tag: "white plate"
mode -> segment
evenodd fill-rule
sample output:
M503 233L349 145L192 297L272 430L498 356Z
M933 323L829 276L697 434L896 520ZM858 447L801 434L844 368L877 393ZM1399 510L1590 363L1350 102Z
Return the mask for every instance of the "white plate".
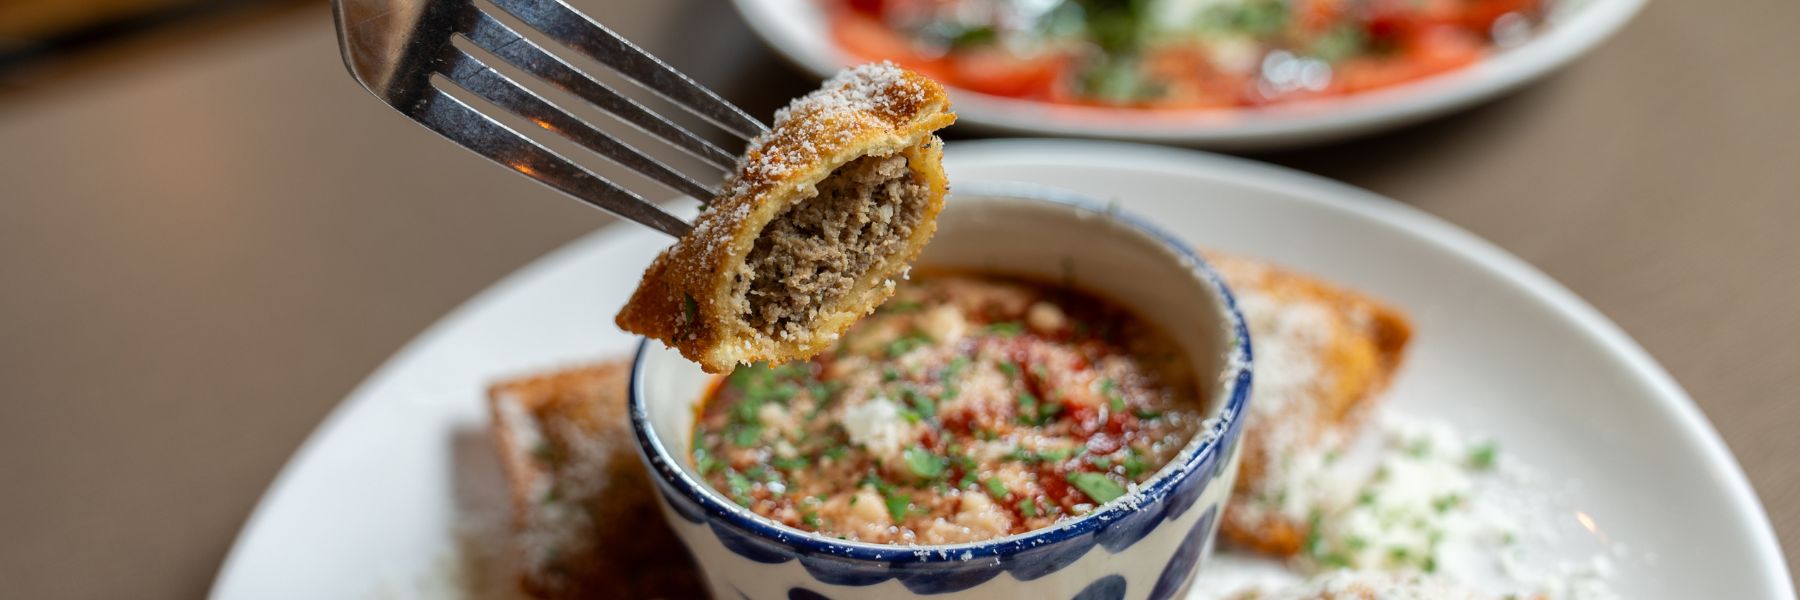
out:
M995 141L952 144L946 155L953 181L1012 180L1058 186L1117 201L1199 245L1265 257L1389 298L1415 316L1419 336L1391 394L1398 407L1496 436L1511 455L1536 466L1571 504L1594 518L1604 539L1633 549L1616 565L1618 589L1625 598L1794 598L1785 564L1763 510L1725 446L1689 398L1647 354L1596 311L1530 266L1457 228L1396 202L1309 175L1236 159L1170 149L1093 142ZM459 503L492 502L500 495L485 431L482 389L497 379L626 351L633 340L612 326L611 317L666 237L638 228L617 225L578 241L504 279L429 329L356 390L302 447L251 516L216 581L212 596L223 599L330 598L432 596L454 572Z
M1547 28L1531 40L1462 69L1413 82L1348 96L1251 109L1150 111L1054 105L953 89L952 98L961 122L1002 132L1044 135L1125 139L1238 149L1278 147L1321 142L1397 127L1455 111L1521 86L1566 65L1613 34L1638 12L1645 0L1560 0ZM845 54L830 39L821 0L732 0L741 15L760 37L788 60L822 78L862 59Z

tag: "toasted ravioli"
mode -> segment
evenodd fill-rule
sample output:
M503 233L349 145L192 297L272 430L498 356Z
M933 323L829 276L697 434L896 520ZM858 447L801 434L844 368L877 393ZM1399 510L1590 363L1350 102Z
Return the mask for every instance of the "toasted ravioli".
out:
M895 281L932 236L947 187L941 164L942 142L932 133L954 122L943 88L930 79L883 62L849 69L777 113L772 129L752 141L721 197L711 202L690 232L656 258L616 321L623 329L665 342L712 373L725 373L739 363L792 361L813 356L893 293Z
M1352 438L1400 365L1412 328L1406 317L1395 309L1370 297L1262 262L1212 251L1206 255L1230 286L1249 327L1255 355L1254 382L1239 474L1221 526L1227 540L1267 553L1284 556L1299 553L1309 531L1304 500L1293 496L1286 467L1306 454L1321 455L1336 449Z
M637 454L626 405L630 361L621 359L586 367L499 383L489 391L494 437L511 492L523 592L545 599L607 598L683 598L704 596L699 574L673 532L660 516L648 474Z

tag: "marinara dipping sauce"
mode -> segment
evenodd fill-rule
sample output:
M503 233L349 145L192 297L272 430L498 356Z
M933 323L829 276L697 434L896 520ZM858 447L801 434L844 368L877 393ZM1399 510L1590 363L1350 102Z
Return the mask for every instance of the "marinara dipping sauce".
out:
M1147 479L1176 455L1202 425L1204 405L1186 358L1171 339L1116 304L1074 289L1006 276L956 273L918 276L901 285L893 299L854 327L829 351L806 363L742 366L709 391L696 427L693 460L707 481L739 504L787 525L844 539L893 544L955 544L1021 533L1091 512Z

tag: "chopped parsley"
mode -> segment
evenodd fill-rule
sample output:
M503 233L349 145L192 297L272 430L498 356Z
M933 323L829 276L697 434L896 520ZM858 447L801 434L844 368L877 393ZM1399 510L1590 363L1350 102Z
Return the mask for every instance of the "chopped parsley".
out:
M811 462L804 457L792 457L790 458L776 458L770 461L770 464L779 469L790 471L806 468Z
M741 424L734 426L731 430L731 440L733 444L739 447L750 447L760 439L763 427L759 424Z
M958 377L969 364L969 360L963 356L956 356L947 364L942 373L943 387L943 399L948 400L957 397L960 391L958 383Z
M933 343L933 338L918 332L913 332L902 336L888 343L886 351L888 357L895 358L902 356L918 348L924 347Z
M1126 409L1126 403L1124 398L1111 378L1104 378L1100 380L1100 390L1102 394L1108 401L1110 410L1116 414L1122 414Z
M708 475L715 471L722 466L721 462L708 456L700 456L696 462L696 468L703 476Z
M1150 466L1139 453L1136 449L1129 449L1127 455L1121 462L1127 476L1134 480L1138 479Z
M988 325L986 329L990 333L1002 337L1015 337L1023 332L1023 326L1020 322L1009 321L1007 322L999 322Z
M1125 494L1125 488L1104 475L1100 473L1086 472L1077 472L1068 474L1067 479L1069 483L1100 504L1104 504Z
M1470 453L1468 459L1469 466L1478 470L1489 470L1495 466L1498 456L1498 448L1496 443L1490 441L1474 448Z
M921 416L927 418L936 416L937 412L935 401L927 395L911 387L901 389L901 397Z
M728 487L727 492L735 502L746 507L751 504L750 493L753 483L748 477L734 469L726 468L725 475Z
M903 521L910 503L910 499L907 495L897 492L891 488L883 492L886 508L893 521L897 523Z
M946 465L945 459L920 446L916 445L905 450L902 455L905 465L912 474L922 479L934 479L943 475Z
M1037 419L1038 413L1039 399L1029 391L1019 392L1016 400L1019 408L1019 420L1027 424L1029 424Z

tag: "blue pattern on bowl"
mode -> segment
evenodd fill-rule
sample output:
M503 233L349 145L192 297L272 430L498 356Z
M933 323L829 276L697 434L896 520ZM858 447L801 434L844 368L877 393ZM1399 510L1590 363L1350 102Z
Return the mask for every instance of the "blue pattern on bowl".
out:
M1080 592L1071 599L1073 600L1123 600L1127 589L1127 581L1122 575L1112 574L1101 578L1087 586Z
M791 589L788 594L789 600L831 600L828 596L803 588L796 587Z
M1209 508L1187 535L1159 577L1149 596L1150 600L1166 600L1173 597L1182 590L1192 572L1194 566L1202 556L1207 542L1210 538L1218 507L1214 506Z
M822 582L834 585L849 586L863 586L877 584L892 577L886 570L871 570L867 564L823 555L802 556L801 563L809 575Z
M1060 570L1077 561L1095 545L1095 541L1089 536L1059 544L1048 544L1023 550L1006 557L1002 558L1002 567L1020 581L1031 581Z

